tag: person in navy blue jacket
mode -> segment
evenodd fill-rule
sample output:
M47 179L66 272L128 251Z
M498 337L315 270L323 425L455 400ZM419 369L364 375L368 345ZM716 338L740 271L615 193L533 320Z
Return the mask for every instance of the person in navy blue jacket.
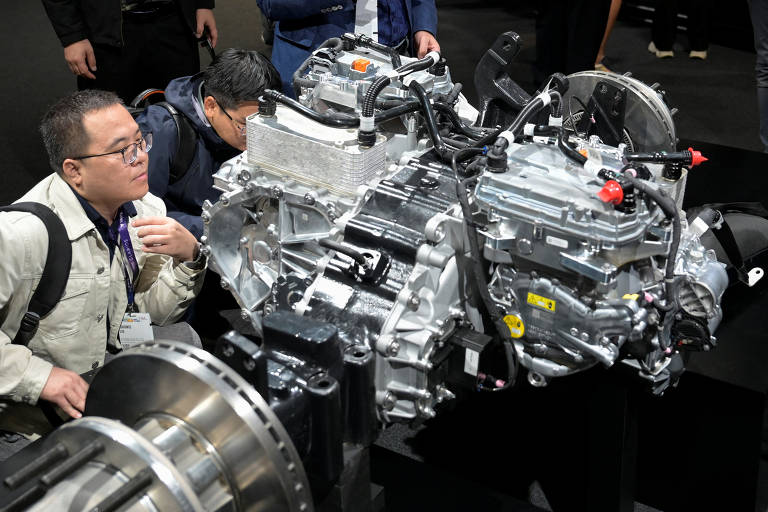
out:
M171 164L177 149L177 125L168 110L158 105L149 106L137 119L140 129L153 132L153 144L148 166L150 191L165 202L168 216L177 220L199 240L203 233L202 205L205 200L216 202L222 192L213 189L213 176L224 162L246 149L245 125L246 117L258 111L258 99L265 89L277 89L280 85L279 75L267 58L258 52L239 49L229 49L220 53L206 70L195 75L172 80L165 89L165 99L188 119L196 134L195 154L191 164L180 179L172 181L170 175ZM219 286L220 277L213 272L209 272L197 297L191 307L187 320L202 338L204 347L208 348L217 337L231 328L219 312L238 307L230 293Z
M199 239L203 232L201 214L203 201L217 202L220 194L213 186L213 175L225 161L246 149L245 117L258 111L258 98L266 88L277 89L280 83L278 73L266 57L257 52L240 49L228 49L218 55L206 70L196 75L172 80L165 89L165 99L189 120L196 133L195 155L189 168L177 182L171 182L170 169L177 147L177 125L168 110L158 105L150 106L136 118L140 128L153 133L154 141L149 163L149 190L164 200L169 216L175 219Z
M291 80L293 73L314 49L329 38L336 37L348 32L355 32L356 0L256 0L266 18L276 21L272 61L280 74L285 94L294 96ZM439 45L435 37L437 30L437 15L435 0L377 0L378 22L378 42L395 48L405 43L409 53L421 58L430 51L440 51Z

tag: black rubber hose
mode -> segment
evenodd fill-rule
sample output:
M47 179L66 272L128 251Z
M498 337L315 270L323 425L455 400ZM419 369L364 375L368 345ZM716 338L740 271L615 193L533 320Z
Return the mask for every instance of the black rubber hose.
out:
M389 76L381 76L376 79L367 92L364 98L361 113L361 117L369 117L373 116L374 108L376 102L376 98L383 88L390 84L392 80ZM416 71L427 69L432 66L434 62L431 57L426 57L419 60L411 62L402 66L396 67L395 71L401 76Z
M352 117L339 113L328 114L328 113L323 114L307 107L296 100L274 90L265 90L263 96L264 99L282 104L303 115L315 121L327 126L347 128L355 128L359 126L360 121L358 117ZM395 107L382 111L374 117L374 123L377 124L400 116L412 112L418 111L421 107L417 100L412 99Z
M424 58L414 61L408 63L402 66L396 68L396 70L401 76L412 72L424 70L428 69L434 65L434 60L430 57L424 57Z
M551 90L550 95L552 99L550 106L550 111L552 116L556 118L562 118L562 96L560 92L555 90Z
M467 148L454 152L451 159L451 165L457 180L456 185L456 192L463 214L465 227L469 241L472 264L472 272L478 292L485 308L493 323L502 341L508 368L507 370L508 376L504 386L492 390L501 391L508 388L514 383L517 372L517 364L509 339L508 330L499 311L488 290L488 284L484 278L485 271L482 264L483 260L478 241L478 234L472 219L472 215L467 196L467 185L477 181L478 177L474 176L462 180L458 179L458 163L464 156L484 152L478 148Z
M462 83L455 83L452 89L446 97L444 101L450 105L455 104L463 88Z
M412 81L409 85L409 91L416 97L420 104L422 112L424 116L427 130L433 143L434 149L442 158L446 158L447 149L439 133L434 111L428 97L426 92L418 82Z
M673 239L670 246L670 253L666 264L665 273L665 278L668 282L674 279L674 270L676 257L679 246L681 235L681 223L678 209L675 201L661 190L655 189L643 180L637 179L629 173L624 172L624 176L636 189L641 191L653 200L662 210L667 218L672 221L673 229Z
M363 254L352 248L335 241L325 238L318 241L319 245L345 255L353 259L357 263L362 266L365 266L368 262L366 258Z
M565 155L581 165L585 165L587 158L572 147L570 145L567 141L568 136L565 130L561 127L557 127L558 137L557 136L558 147Z
M389 56L391 61L392 67L395 69L401 67L401 60L400 56L395 49L379 43L364 35L358 35L353 41L354 44L381 52Z
M434 101L434 107L437 111L446 116L456 130L460 133L472 139L476 139L487 135L484 131L477 130L466 125L460 118L453 108L447 103Z
M351 117L344 117L322 114L279 92L274 90L269 89L264 91L263 98L282 104L303 115L315 121L328 126L349 128L350 127L355 127L359 125L359 119Z
M314 52L313 51L295 71L292 76L292 84L295 97L298 98L300 90L299 87L303 85L308 87L314 85L314 82L305 79L300 76L304 71L314 56ZM327 40L321 44L318 48L331 48L332 50L337 52L343 50L343 43L340 37L335 37Z
M557 137L558 148L568 157L582 165L587 161L587 158L573 148L567 141L567 133L565 129L559 126L537 125L532 130L534 136L549 136L556 135Z
M385 87L391 83L391 78L387 76L379 76L373 83L367 92L364 98L361 113L362 117L372 117L374 114L374 109L377 96Z

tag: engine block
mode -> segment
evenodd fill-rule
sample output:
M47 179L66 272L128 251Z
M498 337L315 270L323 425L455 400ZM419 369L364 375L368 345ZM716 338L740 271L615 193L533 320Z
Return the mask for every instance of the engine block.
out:
M579 131L578 116L563 119L550 103L564 102L563 95L546 89L518 113L529 123L495 131L471 126L475 114L460 94L451 95L450 73L435 60L413 72L397 73L420 62L403 56L404 67L348 35L343 44L320 49L301 72L297 102L273 93L274 106L248 119L248 151L223 165L214 180L223 193L218 203L204 205L205 249L225 288L230 289L259 336L263 317L281 310L335 325L346 347L364 347L376 353L374 378L377 418L384 422L422 420L434 416L439 404L454 397L457 387L505 388L522 368L533 385L599 365L609 367L620 361L636 368L658 394L678 378L680 351L690 349L710 350L722 314L718 303L728 281L722 265L702 245L680 212L688 169L671 163L666 140L675 135L668 110L652 90L633 78L591 73L568 76L573 91L606 84L623 92L626 103L648 105L642 119L628 118L619 145L606 144L598 134ZM403 113L376 123L376 138L363 142L366 103L375 101L378 109L400 108ZM652 147L636 126L655 124L663 142ZM415 82L436 107L437 115L412 95ZM550 125L536 126L532 119L551 106ZM471 176L465 209L456 185ZM435 117L440 119L447 147L429 126ZM468 166L450 156L462 151L473 155ZM370 63L364 73L354 70L360 60ZM495 147L474 150L480 138ZM530 107L539 98L546 98L533 114ZM479 251L472 252L472 237L477 239ZM387 83L374 92L381 77Z

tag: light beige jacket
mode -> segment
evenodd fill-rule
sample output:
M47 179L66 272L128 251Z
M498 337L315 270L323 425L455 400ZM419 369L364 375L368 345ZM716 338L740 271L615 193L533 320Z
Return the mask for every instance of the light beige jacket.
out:
M0 398L35 404L53 366L65 368L81 374L102 365L107 344L119 348L118 331L128 304L123 272L121 251L116 250L110 267L108 248L67 183L55 173L39 183L19 200L37 202L47 205L62 219L72 246L72 263L65 294L53 310L41 320L36 334L27 347L11 344L32 294L40 279L45 263L49 237L44 224L34 215L21 212L0 212ZM136 303L140 312L149 312L153 323L160 325L176 321L183 313L201 287L204 269L195 270L167 256L143 253L134 228L129 228L140 271L136 284ZM166 212L162 201L150 193L133 203L139 216L165 216ZM107 341L107 321L109 321L109 337Z

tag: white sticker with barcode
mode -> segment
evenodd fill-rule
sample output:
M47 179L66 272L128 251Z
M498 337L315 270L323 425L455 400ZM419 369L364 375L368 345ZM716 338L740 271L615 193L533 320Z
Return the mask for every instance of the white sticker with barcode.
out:
M479 352L466 347L465 356L464 369L465 373L469 374L476 377L478 372L479 356Z

